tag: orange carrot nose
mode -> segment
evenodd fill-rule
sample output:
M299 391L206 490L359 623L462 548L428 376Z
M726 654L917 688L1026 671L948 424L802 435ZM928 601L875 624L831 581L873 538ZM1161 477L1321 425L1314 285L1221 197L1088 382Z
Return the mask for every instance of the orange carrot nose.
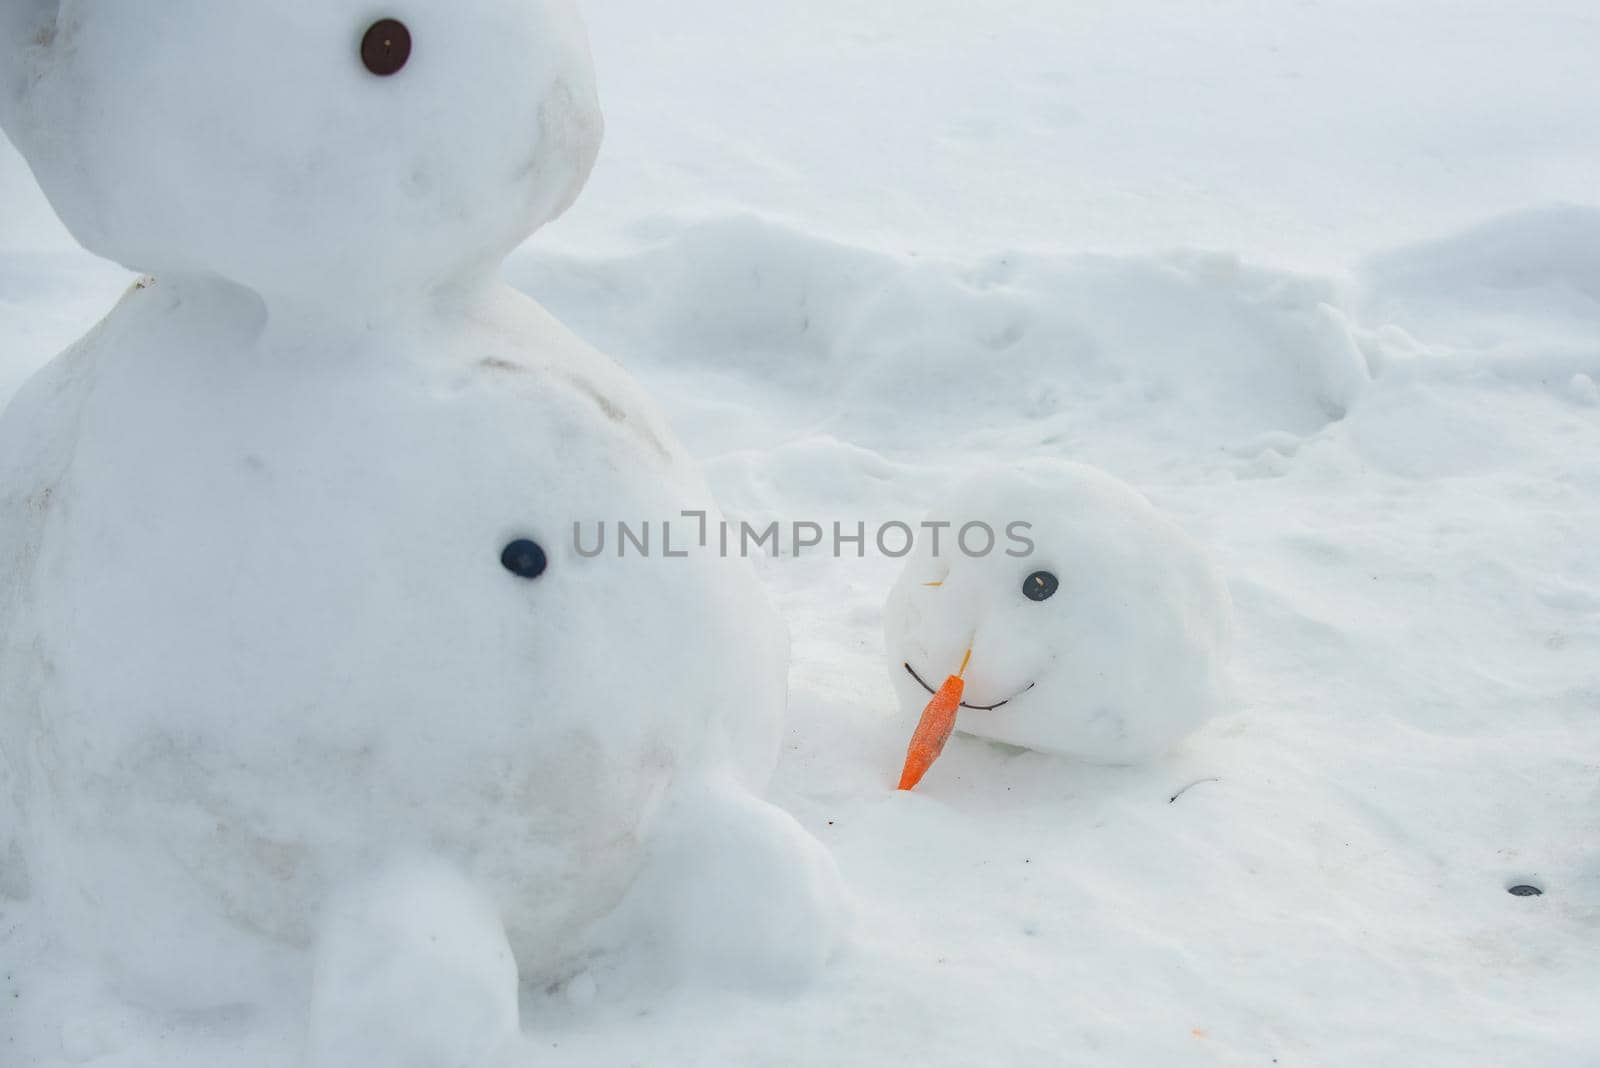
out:
M969 648L961 668L961 673L949 677L926 706L910 744L898 789L907 792L914 788L941 754L954 728L964 689L964 672L971 657Z

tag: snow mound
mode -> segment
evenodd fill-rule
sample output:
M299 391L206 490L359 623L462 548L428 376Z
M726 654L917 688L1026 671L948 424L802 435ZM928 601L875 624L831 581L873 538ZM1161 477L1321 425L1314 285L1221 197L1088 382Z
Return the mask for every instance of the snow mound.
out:
M1410 335L1456 358L1459 370L1491 366L1500 374L1540 378L1564 369L1567 375L1600 372L1600 207L1555 205L1497 217L1462 233L1392 251L1368 261L1360 272L1363 318L1373 323L1398 324Z
M686 361L797 389L861 422L896 423L908 416L972 428L1095 416L1133 420L1170 440L1211 445L1280 430L1305 435L1345 415L1370 379L1338 286L1327 280L1249 265L1232 256L1189 252L1125 257L1009 253L965 262L892 255L815 237L754 216L738 214L675 228L663 222L652 229L653 241L630 255L601 259L527 252L513 259L510 279L610 351L682 367Z

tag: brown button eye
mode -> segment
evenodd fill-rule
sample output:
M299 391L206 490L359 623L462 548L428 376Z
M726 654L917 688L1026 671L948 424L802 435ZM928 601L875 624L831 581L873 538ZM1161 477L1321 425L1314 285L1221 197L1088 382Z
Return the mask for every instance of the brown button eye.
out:
M361 44L361 57L366 68L375 75L386 77L398 73L406 64L411 54L412 42L409 30L402 22L394 19L383 19L373 24L366 33Z

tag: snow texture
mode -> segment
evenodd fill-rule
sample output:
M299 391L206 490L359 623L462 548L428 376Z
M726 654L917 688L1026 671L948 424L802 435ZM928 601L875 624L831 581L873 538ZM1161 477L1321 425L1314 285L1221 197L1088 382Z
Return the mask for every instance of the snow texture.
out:
M870 552L758 561L758 575L793 631L789 712L772 797L836 857L856 914L848 947L811 987L681 980L685 973L732 975L714 956L675 961L668 946L707 927L645 922L652 897L672 917L704 842L754 826L768 848L794 834L777 812L722 806L716 827L660 816L642 871L595 941L661 952L584 954L555 982L523 981L520 1040L495 1054L516 1065L1301 1065L1591 1065L1600 1049L1600 729L1600 404L1599 82L1600 18L1588 0L1168 4L1066 5L1050 0L872 5L594 0L587 8L608 125L606 148L582 200L510 260L503 274L591 344L621 359L673 424L730 518L916 522L977 472L1040 457L1092 465L1129 484L1216 560L1234 597L1233 703L1159 758L1114 768L957 735L916 794L894 793L909 724L886 667L883 600L905 564ZM303 1054L313 966L251 1007L181 1014L118 997L61 952L37 896L0 900L0 1065L279 1068ZM91 328L133 279L74 248L16 154L0 149L0 397ZM468 891L442 880L411 893L458 904L433 916L480 978L486 1033L504 993ZM385 455L418 504L409 522L455 529L444 464ZM493 566L442 608L470 625L509 596ZM349 571L355 507L290 535L345 547L328 573ZM752 882L714 884L716 907L759 916ZM385 517L361 545L421 553ZM366 12L337 26L330 64L348 62ZM674 811L702 814L728 786L711 776ZM364 131L377 137L444 103L432 95ZM430 119L435 136L469 151L473 124ZM296 50L261 61L327 83ZM320 411L356 404L351 428L368 412L352 382ZM17 894L20 855L0 850L0 882ZM139 613L136 629L172 625L164 600ZM493 33L470 54L474 71L496 65ZM262 401L300 431L308 424L275 393ZM122 559L120 514L99 548ZM171 301L164 277L134 301ZM204 685L221 671L184 655ZM586 619L628 618L585 601ZM350 103L329 90L316 115Z

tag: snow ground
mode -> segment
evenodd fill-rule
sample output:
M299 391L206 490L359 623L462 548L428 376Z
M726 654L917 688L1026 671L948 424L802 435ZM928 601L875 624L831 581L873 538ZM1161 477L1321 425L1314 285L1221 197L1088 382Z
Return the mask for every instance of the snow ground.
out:
M891 793L908 734L883 663L880 611L897 566L884 559L769 561L762 571L796 634L790 736L775 795L837 854L860 912L853 947L816 989L786 1001L687 991L666 1000L601 989L591 1005L539 995L527 1007L531 1064L1058 1064L1093 1065L1600 1064L1600 332L1599 16L1589 3L1137 3L1070 13L1045 0L905 5L691 3L660 10L608 0L589 5L611 133L596 179L574 213L513 258L507 276L632 369L659 395L732 514L767 520L914 520L965 472L994 461L1046 452L1097 464L1134 483L1218 555L1236 597L1238 707L1160 762L1133 769L1093 768L958 738L915 796ZM127 276L70 249L14 156L0 156L0 396L108 308ZM68 1043L72 1064L216 1064L223 1048L258 1064L282 1055L282 1032L244 1040L222 1023L89 1012ZM65 994L0 981L0 1027L32 999ZM1505 893L1524 880L1545 887L1538 899Z

